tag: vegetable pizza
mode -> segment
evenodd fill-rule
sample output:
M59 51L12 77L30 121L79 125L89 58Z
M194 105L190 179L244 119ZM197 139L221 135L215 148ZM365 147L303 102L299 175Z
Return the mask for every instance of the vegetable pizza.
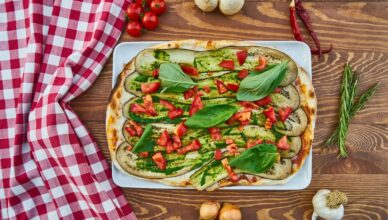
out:
M187 40L169 42L146 49L125 65L111 94L107 110L106 127L108 142L113 164L123 173L173 186L191 187L200 190L214 190L221 187L235 185L272 185L285 183L295 175L304 163L312 146L313 134L316 117L316 98L312 83L305 71L301 68L286 54L273 48L261 46L248 42L232 41L208 41Z

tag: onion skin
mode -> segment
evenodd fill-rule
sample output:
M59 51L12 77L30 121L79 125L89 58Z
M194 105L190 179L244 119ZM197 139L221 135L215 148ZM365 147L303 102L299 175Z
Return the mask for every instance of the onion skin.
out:
M241 212L239 207L230 203L225 203L222 208L220 212L219 220L241 220L242 218Z
M238 13L242 8L244 4L244 0L220 0L219 4L219 8L221 12L225 15L232 15Z
M210 12L214 10L218 5L218 0L194 0L196 5L203 11L206 12Z
M212 220L216 219L219 213L220 207L221 207L219 203L215 201L205 201L200 207L200 220Z

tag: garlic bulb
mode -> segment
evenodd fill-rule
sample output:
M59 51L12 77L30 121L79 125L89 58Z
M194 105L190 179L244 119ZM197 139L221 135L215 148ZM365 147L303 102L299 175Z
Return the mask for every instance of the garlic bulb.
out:
M220 212L219 220L241 220L242 218L240 208L237 206L229 203L225 203L222 208Z
M213 220L217 218L220 209L220 205L218 202L214 201L205 201L200 207L200 219L203 220Z
M327 189L322 189L317 191L312 200L313 205L314 209L314 212L312 216L312 220L316 220L318 216L324 219L329 220L341 220L344 214L344 208L343 204L347 204L347 199L346 195L342 192L335 190L336 191L331 191Z
M219 8L221 12L225 15L233 15L239 12L242 8L244 4L245 0L219 0Z

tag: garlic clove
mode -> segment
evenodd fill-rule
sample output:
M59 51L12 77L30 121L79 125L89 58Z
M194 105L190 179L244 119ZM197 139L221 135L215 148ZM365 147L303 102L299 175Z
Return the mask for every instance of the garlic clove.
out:
M239 207L230 203L225 203L222 208L220 212L219 220L241 220L242 216L241 217L241 212Z
M241 10L245 2L244 0L220 0L219 4L219 8L221 12L225 15L231 15L235 14Z
M312 218L313 220L318 218L318 216L324 219L329 220L341 220L344 214L344 206L341 204L346 204L347 200L345 194L338 191L333 192L327 189L322 189L317 191L312 200L314 211ZM331 205L335 203L335 206Z
M196 5L203 11L206 12L210 12L214 10L218 5L218 0L194 0Z
M200 205L200 219L203 220L212 220L216 219L219 213L220 207L221 207L219 203L215 201L206 201Z

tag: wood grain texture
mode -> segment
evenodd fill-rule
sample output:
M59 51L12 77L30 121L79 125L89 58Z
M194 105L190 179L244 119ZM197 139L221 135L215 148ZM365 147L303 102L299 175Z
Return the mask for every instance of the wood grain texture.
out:
M198 192L191 190L160 190L122 189L139 219L198 219L198 207L206 199L213 199L222 202L232 202L241 206L244 219L310 219L312 212L311 199L315 192L320 188L338 189L348 193L349 203L346 207L345 219L388 219L388 116L388 89L387 85L388 45L388 1L327 1L313 0L303 3L308 9L323 45L333 44L335 51L319 60L314 57L313 68L313 81L318 99L318 114L313 151L313 181L307 189L300 191L234 191ZM168 0L168 13L159 18L161 25L154 31L149 32L139 39L130 38L125 32L119 42L138 40L174 40L191 38L215 40L219 39L256 40L293 40L289 25L288 14L288 1L274 1L248 0L241 12L234 16L224 17L217 11L206 14L197 9L192 0ZM321 146L335 126L338 120L339 88L344 62L349 62L360 74L360 91L364 91L368 87L377 82L383 83L376 95L366 107L351 122L347 145L351 155L348 159L336 159L337 148L322 148ZM109 162L109 153L106 146L105 125L105 110L111 88L112 61L110 57L98 79L91 88L72 103L73 108L91 131Z

